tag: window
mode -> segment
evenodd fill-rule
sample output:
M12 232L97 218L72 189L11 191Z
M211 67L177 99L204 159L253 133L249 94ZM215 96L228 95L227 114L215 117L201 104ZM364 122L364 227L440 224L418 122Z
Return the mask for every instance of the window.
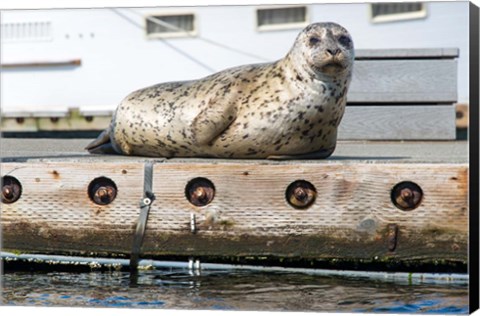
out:
M193 14L182 14L180 15L154 15L146 17L146 28L147 36L152 38L159 37L180 37L196 35L195 18Z
M25 22L9 23L1 24L1 38L2 42L18 42L41 41L49 41L53 39L52 32L51 22L40 21L36 22Z
M284 29L293 28L298 28L306 26L308 23L307 11L307 7L303 6L299 7L268 8L266 8L257 10L257 27L259 31L268 30Z
M386 22L403 20L423 18L426 17L426 8L424 3L418 2L406 2L402 3L371 3L371 11L372 21L376 23L379 22Z

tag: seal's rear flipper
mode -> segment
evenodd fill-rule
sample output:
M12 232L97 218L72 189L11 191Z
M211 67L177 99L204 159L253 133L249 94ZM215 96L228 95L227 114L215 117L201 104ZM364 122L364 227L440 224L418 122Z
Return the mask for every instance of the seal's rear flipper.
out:
M110 128L108 128L102 132L97 138L85 147L85 149L94 154L118 154L118 153L114 148L112 145L110 138Z

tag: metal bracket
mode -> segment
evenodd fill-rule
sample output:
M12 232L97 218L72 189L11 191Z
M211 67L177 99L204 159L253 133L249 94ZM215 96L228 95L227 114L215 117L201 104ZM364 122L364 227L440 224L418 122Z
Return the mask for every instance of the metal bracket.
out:
M194 258L189 258L188 265L188 269L190 274L193 275L200 275L201 267L200 259L194 260Z
M130 271L137 271L138 267L139 257L144 237L149 213L152 202L156 199L152 191L153 179L153 163L147 162L144 169L144 196L140 202L140 214L137 223L136 229L134 235L132 248L130 260Z
M387 227L387 240L388 250L391 252L395 251L396 247L397 249L398 239L398 233L399 229L397 224L388 224Z
M191 213L190 220L190 227L191 233L195 234L196 232L196 217L194 213Z

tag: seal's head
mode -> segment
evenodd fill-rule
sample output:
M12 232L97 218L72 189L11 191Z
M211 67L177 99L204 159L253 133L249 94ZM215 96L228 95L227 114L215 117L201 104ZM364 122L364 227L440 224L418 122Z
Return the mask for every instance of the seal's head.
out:
M299 61L303 60L302 67L309 73L314 76L320 77L329 76L343 76L350 75L352 69L354 57L354 47L352 39L347 30L338 24L330 22L325 23L315 23L308 26L299 34L293 47L290 53L294 59Z

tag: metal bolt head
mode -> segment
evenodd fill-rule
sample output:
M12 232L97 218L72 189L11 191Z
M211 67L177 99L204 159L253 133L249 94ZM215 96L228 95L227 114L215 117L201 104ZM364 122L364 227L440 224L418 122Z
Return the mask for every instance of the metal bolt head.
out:
M207 193L205 188L203 187L197 187L193 193L196 199L203 200L207 197Z
M142 202L144 206L147 206L151 204L152 202L153 201L149 198L147 197L143 199Z
M186 197L190 203L196 206L205 206L212 202L215 195L215 188L212 182L205 178L196 178L189 181L185 189L185 193Z
M5 198L10 199L13 197L13 192L12 187L7 185L2 188L3 189L2 193Z
M411 190L411 189L407 187L407 188L402 189L400 192L400 197L403 201L407 201L411 200L414 196L414 194Z
M94 198L93 199L97 204L104 205L111 203L116 196L116 189L114 188L110 185L104 185L106 186L101 186L97 188L94 194Z
M423 192L419 185L413 182L408 181L404 181L399 183L392 188L391 197L392 203L398 208L405 211L409 211L414 209L418 207L421 203L423 198Z
M293 195L295 198L297 200L303 203L304 203L307 201L308 197L308 193L306 188L300 187L298 187L293 190Z
M303 180L299 180L290 184L287 189L286 194L286 198L288 203L292 206L296 208L302 209L307 208L312 205L315 200L316 196L316 190L314 186L310 182Z
M103 187L99 187L95 193L95 195L99 198L103 198L108 195L107 188L102 186Z
M5 176L3 177L2 178L2 195L1 199L2 203L9 204L16 202L20 197L22 192L22 187L20 183L15 177L9 176Z
M100 177L93 180L90 184L88 190L88 194L91 200L95 203L99 205L107 205L113 202L117 195L117 188L114 182L109 179L104 177Z

